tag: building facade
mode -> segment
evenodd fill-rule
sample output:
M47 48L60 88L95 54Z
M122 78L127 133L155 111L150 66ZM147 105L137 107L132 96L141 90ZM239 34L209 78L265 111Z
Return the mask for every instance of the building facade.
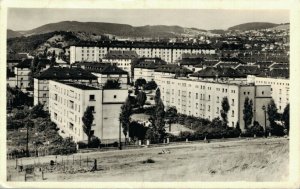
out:
M183 53L206 54L215 54L215 50L211 46L207 44L196 44L174 43L165 43L151 42L129 41L101 41L103 42L84 44L78 44L70 47L70 64L77 62L83 61L94 62L99 62L103 58L104 58L109 51L134 51L141 57L148 57L150 58L159 57L165 61L171 63L175 62L176 60L180 59Z
M121 105L123 104L128 95L128 91L125 89L107 89L109 90L77 83L64 81L55 81L51 80L49 83L49 110L51 119L60 129L60 134L64 137L70 137L76 142L88 139L83 130L83 125L82 118L88 106L92 107L94 114L94 120L92 126L92 131L95 136L99 137L102 142L107 142L105 141L113 142L118 141L119 133L119 114Z
M97 77L86 71L80 68L69 68L63 67L65 68L57 67L52 67L42 72L34 78L34 105L36 105L40 103L44 105L44 110L49 110L48 106L49 104L49 80L75 81L85 83L97 84Z
M245 130L245 126L243 118L243 114L244 104L246 97L253 101L253 121L258 121L264 128L264 123L265 119L262 107L263 105L267 105L271 99L271 93L270 86L252 85L241 84L226 82L218 82L194 80L184 78L176 79L169 77L162 77L157 83L161 91L161 97L166 107L176 107L177 111L180 113L197 117L205 118L211 120L217 117L221 117L220 113L222 109L222 99L227 96L230 107L228 114L228 125L231 127L235 127L238 122L243 132Z
M283 113L284 109L287 105L289 102L289 79L285 78L281 78L263 77L254 77L254 81L255 85L270 85L271 87L271 95L277 107L279 113Z

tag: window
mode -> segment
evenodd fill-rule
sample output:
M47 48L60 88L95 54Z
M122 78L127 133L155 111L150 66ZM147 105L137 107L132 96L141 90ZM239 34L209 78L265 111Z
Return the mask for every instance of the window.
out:
M262 95L264 95L264 91L262 91Z
M94 114L95 112L95 107L94 106L90 106L90 107L93 112Z
M198 99L198 93L196 93L196 99Z
M198 109L198 103L196 103L196 109Z
M73 130L74 126L74 124L70 122L69 123L69 129Z
M117 95L114 95L114 99L118 98L117 97Z
M218 115L219 111L219 107L217 107L217 110L216 112Z
M219 103L219 96L217 96L217 103Z
M89 100L91 101L95 101L95 95L89 95Z
M44 93L43 96L43 98L46 98L46 93Z
M208 99L210 102L210 95L208 95Z
M208 105L208 110L210 113L210 105Z
M232 99L232 104L230 105L234 106L234 99Z
M232 110L232 117L234 117L234 110Z

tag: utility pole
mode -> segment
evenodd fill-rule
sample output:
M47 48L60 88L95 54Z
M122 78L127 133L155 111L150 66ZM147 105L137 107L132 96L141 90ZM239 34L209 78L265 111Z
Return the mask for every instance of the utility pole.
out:
M267 133L266 128L267 124L266 126L266 115L267 109L265 105L263 105L262 108L264 112L265 118L265 129L264 127L265 133L265 137L267 137Z
M29 128L29 124L27 122L26 127L27 127L27 131L26 144L26 156L29 157L29 130L28 132Z
M121 137L121 121L119 121L119 149L122 150Z

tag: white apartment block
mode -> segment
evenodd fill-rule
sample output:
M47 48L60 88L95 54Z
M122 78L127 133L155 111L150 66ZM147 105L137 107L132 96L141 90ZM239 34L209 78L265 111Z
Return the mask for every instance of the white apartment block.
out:
M128 95L128 91L125 89L103 89L85 85L71 82L59 81L50 80L49 83L49 110L51 119L60 129L60 134L64 137L70 137L76 142L84 140L87 140L87 136L83 131L83 125L82 118L87 107L90 106L94 109L94 121L92 127L92 131L94 135L100 138L102 142L109 141L111 142L118 141L119 133L119 114L121 105L123 104Z
M289 102L289 79L281 78L262 77L254 77L254 81L255 85L270 85L271 87L271 95L278 109L279 114L280 113L283 113L284 109Z
M95 44L81 44L70 46L70 63L81 62L81 61L90 62L98 62L110 51L134 51L141 57L148 57L150 58L159 57L167 62L172 63L181 58L182 54L186 53L203 54L215 54L215 50L210 47L209 45L205 44L195 44L173 43L168 43L146 42L139 42L113 41L103 42L105 41Z
M228 125L234 128L239 121L240 127L244 132L245 129L243 117L243 113L245 98L247 97L253 101L254 116L253 120L258 121L264 128L264 122L265 118L262 108L263 105L267 105L271 99L271 93L270 86L250 85L225 82L218 82L194 80L184 78L176 79L169 77L161 77L160 80L156 81L161 91L161 97L166 107L174 106L177 110L180 113L197 117L205 118L211 120L217 117L221 117L220 112L222 109L222 100L225 96L228 98L230 109L228 113Z
M136 81L138 79L142 79L142 78L146 80L148 82L154 80L155 74L155 68L151 69L153 68L134 68L134 81Z

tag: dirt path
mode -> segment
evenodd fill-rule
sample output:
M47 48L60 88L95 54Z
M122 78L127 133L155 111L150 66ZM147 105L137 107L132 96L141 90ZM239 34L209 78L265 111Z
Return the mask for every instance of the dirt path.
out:
M286 178L286 174L285 170L288 170L288 140L283 138L274 138L270 139L243 140L223 142L207 143L199 143L199 142L176 145L163 146L152 148L144 148L116 151L98 152L75 154L73 164L73 156L66 157L58 156L57 159L59 164L53 172L46 170L45 175L46 181L176 181L200 181L219 180L221 181L234 179L252 181L271 180L281 180ZM33 161L41 163L43 168L48 167L50 160L55 160L55 156L40 157L39 160L31 158L22 158L23 165L33 164ZM93 165L92 161L88 162L85 160L87 156L91 160L97 159L98 165L98 171L94 172L89 171ZM8 173L13 175L14 171L15 161L8 161ZM11 179L18 180L22 179L22 174ZM155 163L144 163L148 159L152 159ZM160 154L163 150L170 153ZM64 157L64 163L61 161Z

